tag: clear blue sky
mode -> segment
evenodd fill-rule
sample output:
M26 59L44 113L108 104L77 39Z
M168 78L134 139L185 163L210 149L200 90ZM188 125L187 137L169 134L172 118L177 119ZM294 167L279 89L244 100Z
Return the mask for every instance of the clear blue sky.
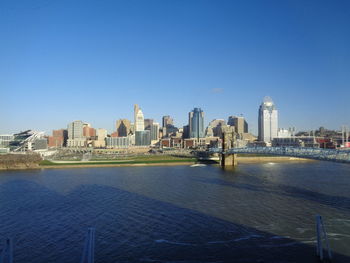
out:
M96 128L102 127L112 131L117 118L133 118L133 104L138 103L147 117L160 121L162 115L172 115L176 125L181 126L187 123L188 112L194 107L201 107L205 113L206 123L215 118L226 118L230 115L244 114L253 132L257 132L257 108L266 94L272 97L279 111L280 128L294 126L299 130L312 129L321 126L337 129L344 124L350 125L350 1L311 1L307 0L275 1L192 1L188 0L132 1L52 1L46 0L32 1L0 0L0 133L10 133L28 129L41 130L50 133L52 129L65 128L70 121L81 120L91 123Z

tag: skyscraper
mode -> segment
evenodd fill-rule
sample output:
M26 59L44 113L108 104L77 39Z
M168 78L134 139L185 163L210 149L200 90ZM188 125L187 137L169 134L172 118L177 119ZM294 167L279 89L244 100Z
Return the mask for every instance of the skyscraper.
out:
M153 119L144 119L144 129L146 130L150 130L152 125L154 121Z
M162 127L167 127L167 125L173 125L173 118L171 118L168 114L167 116L163 116L162 119Z
M131 124L129 120L127 119L120 119L116 122L116 126L117 136L120 137L125 137L129 135L131 130Z
M83 129L84 123L81 121L75 121L73 122L68 124L68 138L71 139L82 139L84 137L83 134Z
M235 116L229 116L228 121L228 125L236 127L235 128L235 132L239 134L246 133L248 133L248 125L244 117L240 116L239 117Z
M75 121L73 122L68 124L68 135L67 146L70 147L82 147L86 146L86 138L84 138L83 133L83 127L86 126L82 121Z
M137 104L135 104L134 107L134 131L144 131L144 117L143 113Z
M267 143L271 143L273 139L277 137L278 135L278 112L271 98L269 97L265 97L262 104L260 105L259 110L258 124L259 126L259 141L263 141Z
M159 138L159 123L153 122L150 128L150 132L151 140L158 140Z
M200 109L202 108L194 108L194 110L189 113L189 132L190 138L203 138L205 137L204 122L204 112Z

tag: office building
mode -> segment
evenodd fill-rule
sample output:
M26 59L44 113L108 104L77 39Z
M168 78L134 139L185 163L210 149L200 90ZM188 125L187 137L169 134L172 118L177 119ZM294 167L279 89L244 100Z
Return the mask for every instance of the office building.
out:
M271 98L269 97L265 97L262 104L260 105L259 110L258 124L259 132L259 141L262 141L269 144L271 143L273 139L278 137L278 112Z
M84 127L88 127L88 125L83 123L82 121L75 121L73 122L68 124L68 135L67 146L70 147L85 147L86 145L86 138L84 138L84 131L83 133Z
M135 132L138 131L144 131L144 116L142 111L136 103L134 106L134 128Z
M223 119L213 119L209 124L206 130L206 137L210 137L214 136L216 137L220 137L221 128L219 127L226 126L226 121Z
M106 148L128 148L130 145L130 138L128 137L107 137L106 140Z
M189 113L189 130L190 138L197 138L197 139L205 137L204 122L204 112L200 109L202 108L194 108L194 110Z
M62 129L58 130L53 130L52 132L52 136L49 136L48 141L48 146L51 147L61 147L66 146L67 139L68 135L68 133L66 129Z
M68 124L68 139L80 139L84 138L83 133L83 129L84 123L81 121L75 121L73 122Z
M92 128L90 124L84 124L83 127L83 137L90 138L95 137L96 135L96 130L93 128Z
M173 122L173 118L171 118L168 114L167 116L163 116L162 119L162 127L167 127L167 125L171 125L175 124Z
M248 125L244 117L240 116L239 117L235 116L229 116L227 124L235 127L235 132L239 134L248 133Z
M159 140L159 133L160 127L159 123L153 122L150 128L150 131L151 141Z
M106 143L105 139L107 138L107 130L105 129L100 128L96 130L97 132L96 140L93 140L92 143L93 147L99 148L103 148L106 147Z
M136 131L135 136L135 145L138 146L149 146L151 143L150 131L149 130L145 130L143 131Z
M154 121L153 119L144 119L144 129L146 130L150 130L152 125Z
M131 130L132 132L131 127L132 129L130 121L127 119L119 119L116 123L116 127L117 137L124 137L128 136L131 132Z

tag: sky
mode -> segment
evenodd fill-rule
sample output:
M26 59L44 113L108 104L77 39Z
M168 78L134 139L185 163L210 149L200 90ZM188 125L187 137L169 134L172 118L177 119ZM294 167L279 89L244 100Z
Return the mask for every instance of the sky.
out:
M29 129L50 133L54 129L66 128L68 123L78 119L90 123L96 128L105 128L110 132L114 131L116 119L122 118L133 119L133 104L139 104L146 118L152 118L161 123L162 115L171 115L178 127L188 124L188 112L198 106L204 111L206 124L215 118L226 119L231 115L243 115L247 120L251 132L257 135L258 108L265 96L271 96L279 112L279 128L295 127L297 131L315 129L321 126L331 129L340 129L340 125L350 125L350 1L279 0L275 1L171 0L80 1L62 0L58 1L42 0L32 1L0 0L0 134L17 132Z

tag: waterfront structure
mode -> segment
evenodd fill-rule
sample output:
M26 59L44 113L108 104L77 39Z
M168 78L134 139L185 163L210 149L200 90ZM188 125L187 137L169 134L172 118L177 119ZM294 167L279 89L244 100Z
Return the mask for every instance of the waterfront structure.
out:
M44 132L37 132L30 130L26 130L26 131L18 133L13 135L14 137L12 141L10 141L9 146L11 151L19 152L20 151L24 152L25 151L30 151L38 149L41 149L44 142L42 141L38 141L38 146L36 149L35 145L35 141L42 139L47 140L44 136ZM42 147L45 148L45 146Z
M151 143L150 131L148 130L144 130L142 131L136 131L135 134L135 145L138 146L149 146Z
M107 137L106 140L106 148L128 148L130 145L130 137Z
M172 118L168 115L164 116L162 118L162 127L167 127L167 125L171 125L175 124L173 122L173 118Z
M136 103L134 106L134 131L144 131L144 116L142 111Z
M200 109L202 108L194 108L194 110L189 113L189 132L190 138L197 138L197 139L205 137L204 122L204 112Z
M32 151L37 150L46 150L48 148L47 139L48 138L38 138L31 142L29 142L27 143L26 150Z
M118 119L116 123L116 127L117 137L125 137L129 135L131 133L132 129L130 121L127 119Z
M70 147L82 147L86 146L86 138L84 138L84 135L83 130L84 126L86 127L88 126L81 121L79 120L77 121L73 121L73 122L68 124L68 135L67 146Z
M240 116L229 116L227 124L235 127L235 132L238 134L248 133L248 125L244 117Z
M268 144L270 144L274 138L278 137L277 131L278 133L278 112L271 98L269 97L265 97L262 104L260 105L259 110L258 124L259 132L259 138L258 136L259 141L262 141Z
M53 130L52 132L52 136L49 136L48 139L48 147L61 147L65 146L67 141L68 133L66 129L62 129L58 130Z

